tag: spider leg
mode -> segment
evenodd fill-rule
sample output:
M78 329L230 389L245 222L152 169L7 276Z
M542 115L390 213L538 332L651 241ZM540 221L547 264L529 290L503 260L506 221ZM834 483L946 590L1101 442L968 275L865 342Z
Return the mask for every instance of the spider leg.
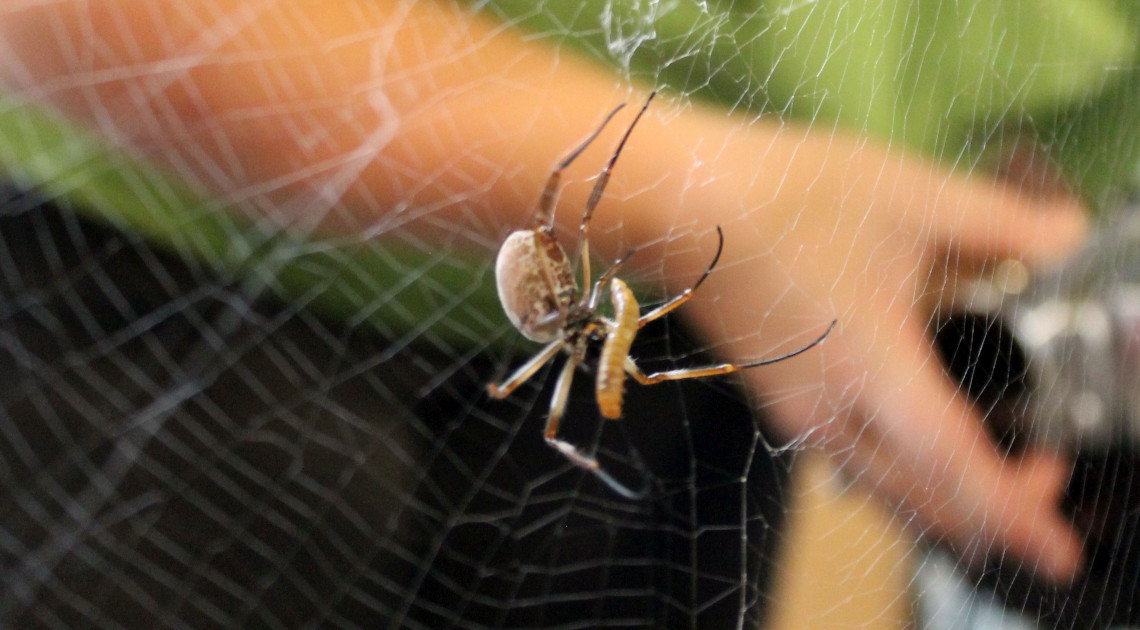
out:
M545 427L544 434L546 441L565 453L567 448L577 453L575 448L561 441L557 437L561 419L564 414L575 370L581 362L584 352L580 352L576 349L564 365L555 386ZM576 456L579 461L587 461L584 456ZM565 448L558 445L565 444ZM575 456L568 456L575 460ZM583 351L585 347L580 347Z
M833 320L825 332L819 337L808 344L794 351L777 357L750 363L738 364L723 364L701 367L676 369L646 375L628 355L624 363L625 370L641 385L650 385L666 381L690 379L726 374L742 370L776 363L797 356L818 345L829 335L836 325L837 320Z
M647 324L669 313L688 301L715 268L723 251L724 238L721 226L716 227L718 238L718 248L712 261L700 278L691 287L664 303L641 316L638 322L638 328L643 327Z
M499 399L507 397L518 387L528 380L562 348L564 341L560 339L549 344L525 363L518 368L505 380L500 383L488 383L487 388L489 395L494 398Z
M617 112L624 107L624 103L619 105L606 116L598 127L576 148L562 160L549 177L540 198L539 209L535 219L536 226L552 229L554 220L554 212L562 173L589 145L600 133Z
M559 452L573 464L590 472L618 494L630 499L636 499L644 497L645 491L635 492L615 479L603 469L597 459L584 453L574 445L557 437L561 419L564 414L574 373L584 357L586 345L581 345L566 362L556 384L544 433L546 443Z
M650 93L644 104L626 131L610 159L598 178L587 202L579 231L579 258L583 274L583 287L590 286L590 273L588 236L589 224L594 210L600 200L616 162L634 128L646 110L656 94L656 91Z
M604 286L608 284L616 275L622 265L638 252L640 248L633 248L622 257L613 262L602 274L595 283L589 295L583 297L589 299L583 300L586 306L591 312L598 308Z

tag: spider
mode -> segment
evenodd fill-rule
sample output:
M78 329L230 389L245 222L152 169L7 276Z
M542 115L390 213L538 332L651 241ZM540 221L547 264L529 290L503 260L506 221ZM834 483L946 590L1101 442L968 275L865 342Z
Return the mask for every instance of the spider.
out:
M805 347L777 357L744 364L722 364L645 374L629 355L637 330L686 303L714 269L722 253L724 236L717 225L718 247L711 263L693 286L643 314L630 288L616 273L633 252L609 265L588 291L580 292L566 254L554 235L554 213L562 173L599 134L624 104L612 110L591 135L552 170L541 195L533 229L515 231L504 240L497 257L495 271L499 299L510 322L524 337L547 345L501 382L487 384L489 395L503 400L561 351L569 353L554 388L544 432L546 442L574 464L591 472L617 493L629 498L641 497L603 470L597 459L558 437L574 373L585 360L590 343L603 343L596 371L596 398L602 417L615 419L621 416L625 374L644 386L669 381L718 375L775 363L798 355L821 343L836 325L834 320L824 333ZM591 287L589 248L589 223L624 145L656 93L650 94L601 172L590 195L579 228L577 257L584 287ZM597 312L608 283L613 310L612 319Z

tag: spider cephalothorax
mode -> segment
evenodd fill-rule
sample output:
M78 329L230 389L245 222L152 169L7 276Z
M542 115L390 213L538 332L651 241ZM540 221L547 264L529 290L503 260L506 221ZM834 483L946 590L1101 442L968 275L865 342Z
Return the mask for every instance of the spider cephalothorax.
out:
M572 151L552 172L542 193L534 228L512 232L505 240L498 254L495 270L498 294L509 321L527 338L547 345L502 382L487 384L491 397L505 398L563 349L570 355L556 382L545 430L545 440L575 464L589 470L620 494L630 497L639 496L606 473L595 458L558 437L559 424L564 413L574 372L586 358L590 342L602 342L602 349L598 360L595 392L601 415L607 418L620 418L626 373L644 386L665 381L718 375L777 362L797 355L822 342L834 327L835 321L821 336L800 349L778 357L745 364L723 364L645 374L628 355L638 329L684 304L714 269L723 249L723 233L718 225L718 249L711 263L693 286L642 315L633 291L616 275L625 259L616 260L591 286L589 255L589 223L624 145L654 97L651 93L623 136L598 179L589 198L580 224L577 261L582 271L583 284L580 292L568 257L554 235L553 216L562 171L589 145L622 106L615 108L582 144ZM613 308L613 317L606 317L597 311L607 287Z

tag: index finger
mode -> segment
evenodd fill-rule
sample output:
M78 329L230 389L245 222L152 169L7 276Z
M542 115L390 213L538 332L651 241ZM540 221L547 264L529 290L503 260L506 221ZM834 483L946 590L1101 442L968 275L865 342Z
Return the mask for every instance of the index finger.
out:
M909 212L930 231L935 242L948 244L970 256L982 258L1011 257L1033 264L1053 263L1072 252L1084 241L1088 231L1088 214L1076 199L1065 194L1038 195L1031 190L986 178L950 173L921 161L888 156L883 169L894 170L895 199L906 204Z

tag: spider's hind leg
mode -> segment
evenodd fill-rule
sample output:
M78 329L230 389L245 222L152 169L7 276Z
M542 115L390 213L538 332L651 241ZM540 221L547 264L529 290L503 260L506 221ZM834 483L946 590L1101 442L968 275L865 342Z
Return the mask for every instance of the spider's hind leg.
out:
M566 362L556 384L544 433L546 442L575 465L589 471L618 494L630 499L642 498L645 494L645 490L635 491L624 485L604 470L596 458L583 452L576 446L558 437L559 428L566 406L574 373L584 357L585 346L580 346L581 350L576 350Z

